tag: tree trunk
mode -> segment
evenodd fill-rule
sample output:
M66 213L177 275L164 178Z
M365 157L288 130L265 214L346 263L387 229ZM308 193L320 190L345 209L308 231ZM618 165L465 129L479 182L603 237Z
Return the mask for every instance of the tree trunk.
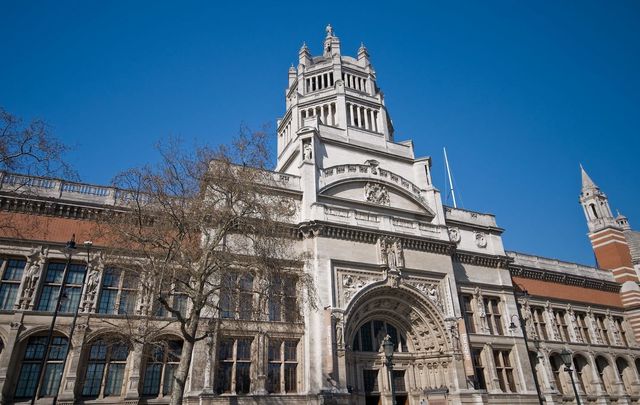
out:
M186 339L184 341L179 364L174 376L170 405L180 405L183 403L184 393L191 363L194 346L194 342ZM186 328L188 333L191 337L195 337L198 329L200 318L199 310L197 313L192 314L192 319Z

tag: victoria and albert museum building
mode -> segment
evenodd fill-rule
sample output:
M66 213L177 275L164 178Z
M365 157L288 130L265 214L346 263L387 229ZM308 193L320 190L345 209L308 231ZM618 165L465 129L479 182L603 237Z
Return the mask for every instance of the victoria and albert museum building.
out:
M210 340L197 341L185 393L185 404L408 404L640 404L640 233L632 230L625 216L612 214L606 195L581 168L582 190L574 190L584 213L598 268L508 250L503 246L502 229L494 215L443 205L441 192L433 185L431 158L415 156L412 140L395 140L393 125L366 48L362 44L354 57L343 54L338 36L328 26L321 55L313 56L305 44L299 51L299 63L289 68L284 113L277 125L277 166L272 170L279 190L298 201L295 246L307 256L303 270L312 277L319 301L316 309L302 308L300 318L274 312L235 328L237 310L225 313L212 350ZM108 344L110 335L119 333L117 321L129 316L170 317L149 310L140 287L117 268L88 259L81 245L98 212L117 205L119 194L115 188L0 172L0 218L16 219L25 229L0 227L0 403L51 404L168 404L174 372L183 346L180 333L170 327L164 330L165 350L151 352L145 345ZM79 247L69 262L64 243L75 233ZM299 302L296 287L286 289L284 305ZM64 285L65 297L54 320L55 299ZM16 184L27 185L30 193L16 192Z

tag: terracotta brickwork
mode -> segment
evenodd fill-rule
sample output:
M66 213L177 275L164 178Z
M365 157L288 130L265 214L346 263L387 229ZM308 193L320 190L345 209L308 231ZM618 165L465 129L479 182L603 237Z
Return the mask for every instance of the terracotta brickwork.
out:
M620 295L615 292L600 291L593 289L556 283L542 280L536 280L514 276L512 279L514 284L520 289L525 290L532 296L550 298L589 304L616 307L622 308L623 304Z

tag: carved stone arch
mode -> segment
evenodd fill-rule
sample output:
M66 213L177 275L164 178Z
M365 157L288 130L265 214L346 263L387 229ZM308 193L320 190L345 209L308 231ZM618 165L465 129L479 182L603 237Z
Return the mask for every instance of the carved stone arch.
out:
M20 344L24 343L30 337L36 335L40 333L47 332L50 328L44 325L38 325L27 329L20 336L18 342ZM69 337L68 332L54 327L54 331L53 335L62 335L68 339Z
M367 319L371 319L378 314L384 317L391 317L394 323L406 327L406 334L416 352L431 353L447 353L452 351L453 345L447 332L444 318L434 303L429 300L413 288L403 284L395 288L389 287L384 280L369 285L357 293L350 302L345 311L345 334L347 345L351 343L358 329Z
M95 330L90 330L85 336L85 340L84 344L90 344L106 336L119 336L123 337L122 341L125 342L126 340L126 334L120 330L114 327L108 327L106 328L102 328Z

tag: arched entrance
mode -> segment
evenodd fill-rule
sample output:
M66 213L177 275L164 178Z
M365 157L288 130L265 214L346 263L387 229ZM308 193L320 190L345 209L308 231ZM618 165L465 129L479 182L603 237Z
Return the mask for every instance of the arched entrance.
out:
M437 307L422 294L409 284L389 285L383 281L367 287L354 297L345 312L345 330L347 383L357 404L375 405L391 403L389 375L381 345L384 337L388 335L394 344L393 371L392 378L396 394L396 401L398 405L419 403L420 399L430 395L446 395L450 387L458 387L453 382L456 378L453 346L442 315Z

